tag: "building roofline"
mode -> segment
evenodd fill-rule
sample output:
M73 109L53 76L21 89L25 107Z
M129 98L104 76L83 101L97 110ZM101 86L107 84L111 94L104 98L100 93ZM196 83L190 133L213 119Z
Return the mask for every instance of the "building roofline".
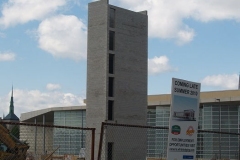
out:
M216 99L220 99L220 102L225 103L232 102L232 103L236 102L240 102L240 90L223 90L219 91L205 91L200 93L200 106L201 104L202 103L219 103L219 101L217 102ZM20 121L25 121L38 116L48 113L56 111L60 111L62 110L66 111L75 110L86 110L86 105L81 105L83 106L74 106L56 107L48 108L35 111L28 112L24 113L21 114ZM148 95L148 106L145 107L158 106L169 106L171 102L171 94L159 94L157 95Z
M220 102L229 102L240 101L240 90L223 90L219 91L205 91L200 93L200 103L217 103L216 100L216 99L220 99ZM171 94L161 94L157 95L149 95L148 98L148 106L165 105L170 105L171 101Z
M43 109L29 112L23 113L21 113L20 120L20 121L24 121L32 118L41 115L51 112L56 111L62 111L62 110L66 111L70 110L68 111L73 110L85 110L86 108L85 104L84 106L71 106L59 107L55 107Z

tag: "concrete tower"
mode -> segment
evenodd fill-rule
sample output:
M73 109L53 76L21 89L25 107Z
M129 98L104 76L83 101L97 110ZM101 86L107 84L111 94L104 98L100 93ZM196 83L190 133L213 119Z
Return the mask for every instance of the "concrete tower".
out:
M102 0L90 3L88 13L88 35L87 68L87 102L86 123L87 127L96 128L96 142L95 153L97 153L98 149L101 122L107 122L125 124L146 125L147 117L147 62L148 56L147 52L148 42L148 19L146 11L140 12L135 12L120 8L109 4L108 0ZM129 157L129 159L145 159L146 154L146 134L138 133L138 144L126 144L126 146L120 146L122 153L124 152L124 148L128 150L134 150L139 154L138 157ZM111 135L111 139L107 137L107 141L113 143L113 150L117 152L117 141L121 139L120 134L116 135ZM116 157L121 160L121 155L117 155L114 151L113 159ZM121 133L123 136L125 133Z

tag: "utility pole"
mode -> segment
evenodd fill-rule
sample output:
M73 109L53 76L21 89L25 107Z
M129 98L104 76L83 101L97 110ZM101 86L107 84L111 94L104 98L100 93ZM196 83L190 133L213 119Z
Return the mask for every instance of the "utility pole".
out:
M221 160L221 132L220 134L221 130L221 106L219 103L219 159ZM220 99L216 99L216 101L220 103Z

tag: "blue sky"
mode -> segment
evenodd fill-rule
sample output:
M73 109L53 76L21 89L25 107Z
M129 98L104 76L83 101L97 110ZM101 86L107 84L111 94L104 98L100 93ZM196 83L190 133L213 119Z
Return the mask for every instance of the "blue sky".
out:
M18 117L22 113L44 108L61 106L82 105L84 97L86 99L86 65L87 9L87 4L92 0L2 0L0 3L0 69L0 116L8 113L8 109L12 84L14 87L14 93L15 111ZM240 50L240 0L201 0L201 1L189 0L110 0L110 4L136 11L148 10L149 22L148 73L148 94L159 94L170 93L172 77L193 81L201 83L201 91L237 89L238 85Z

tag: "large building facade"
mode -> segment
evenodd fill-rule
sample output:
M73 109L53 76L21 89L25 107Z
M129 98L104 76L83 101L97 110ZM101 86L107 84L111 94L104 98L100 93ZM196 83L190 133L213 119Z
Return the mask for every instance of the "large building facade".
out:
M147 121L146 109L147 103L147 60L148 22L147 12L135 12L114 6L108 4L108 0L101 0L89 4L88 23L88 34L87 79L87 107L86 126L92 128L96 128L96 150L98 150L98 146L101 124L103 122L131 124L146 125ZM139 138L138 142L134 144L124 146L120 146L114 141L118 141L118 137L113 135L111 139L107 136L105 137L106 143L110 148L106 148L106 150L115 150L118 154L117 150L134 150L139 153L135 159L142 159L145 151L146 151L145 145L147 139L145 134L141 134ZM111 156L120 158L124 154L116 155L112 153Z
M227 90L225 91L202 92L200 96L199 115L199 130L213 131L220 132L240 133L239 127L240 125L240 90ZM198 134L197 154L196 152L197 158L207 159L218 158L221 156L221 158L234 159L240 159L239 152L240 141L238 135L222 134L218 134L203 132ZM148 125L153 126L164 126L168 127L169 123L170 111L170 101L171 95L157 95L149 96L148 113ZM167 153L168 130L155 131L157 132L152 132L148 135L149 139L148 144L148 156L151 157L160 157L158 156L166 157Z
M228 132L235 133L240 133L240 90L227 90L223 91L201 92L200 101L199 129L203 130L214 131ZM239 145L240 147L239 137L235 135L223 134L219 143L219 135L220 134L198 133L197 158L204 159L210 159L219 157L219 150L220 149L222 158L235 159L239 159ZM53 108L37 111L21 114L21 122L28 122L34 123L36 118L40 124L43 119L41 119L44 115L48 117L48 124L51 123L57 125L80 126L85 126L86 122L85 120L86 116L86 106L78 106L74 107L63 107ZM164 94L162 95L152 95L148 96L148 104L146 107L148 126L153 126L168 127L170 112L170 104L171 94ZM166 157L167 146L168 130L155 130L157 131L147 133L148 138L145 158L146 157ZM69 143L69 138L66 138L62 141L58 142L55 134L52 134L53 138L52 139L56 138L56 142L52 141L53 144L58 145ZM85 141L81 142L81 136L78 137L79 141L76 152L75 154L79 152L78 148L85 147ZM63 133L68 137L70 133L58 132ZM221 143L221 148L218 147ZM68 153L67 151L63 153Z
M55 149L59 147L60 148L54 153L60 155L70 154L75 155L79 155L79 151L87 146L85 146L86 133L84 130L80 130L64 128L52 127L33 127L24 125L20 125L20 139L24 142L26 139L30 147L28 151L37 154L42 155L46 152L51 152ZM84 128L86 127L86 106L69 106L67 107L61 107L49 108L30 112L21 114L21 122L28 123L32 123L37 125L39 124L59 126L79 127Z

